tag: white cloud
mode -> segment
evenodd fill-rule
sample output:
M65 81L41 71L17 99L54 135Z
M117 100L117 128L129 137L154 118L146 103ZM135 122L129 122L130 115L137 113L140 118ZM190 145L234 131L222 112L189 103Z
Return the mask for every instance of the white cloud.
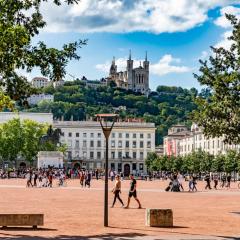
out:
M191 70L189 67L185 66L174 65L174 63L180 63L180 59L173 58L171 55L165 55L156 63L151 65L151 69L152 73L156 75L161 76L171 73L183 73L191 71Z
M65 32L69 31L80 32L124 32L143 31L157 33L168 32L185 31L203 23L208 18L207 14L208 10L220 6L225 6L228 4L236 3L239 1L233 0L149 0L81 0L78 5L70 6L65 5L60 7L56 7L51 3L44 3L42 9L45 18L48 24L46 30L52 32Z
M227 29L221 36L221 38L218 43L213 46L217 48L222 47L228 50L230 49L232 42L232 41L227 39L232 35L232 27L229 20L226 19L225 14L231 14L235 15L239 20L240 18L240 8L232 6L225 6L227 7L223 7L220 11L220 17L217 18L214 22L216 25L221 27Z
M178 64L182 61L181 60L177 58L173 58L172 55L168 54L162 57L158 62L150 64L150 73L156 75L161 76L172 73L183 73L191 71L191 68L190 68L186 66L181 66ZM96 68L108 75L110 67L112 62L108 61L102 64L98 64L97 63ZM115 60L117 67L118 67L118 71L122 71L126 70L126 61L127 57L125 58L119 58ZM134 61L134 67L137 67L141 64L139 63L145 61L142 59L133 59Z
M232 34L232 31L230 30L225 32L221 35L221 39L215 46L213 46L217 48L222 47L228 50L229 50L232 44L232 41L230 40L228 40L228 36L229 38Z
M240 18L240 8L239 8L232 6L228 6L226 7L225 7L220 10L221 16L217 18L214 22L216 25L224 28L228 28L232 26L231 25L229 21L225 16L225 14L230 14L234 15L238 18Z

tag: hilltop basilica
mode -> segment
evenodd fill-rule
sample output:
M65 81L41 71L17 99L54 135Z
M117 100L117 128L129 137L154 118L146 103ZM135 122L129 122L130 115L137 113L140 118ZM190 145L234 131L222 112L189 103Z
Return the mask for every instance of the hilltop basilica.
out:
M149 86L149 62L147 58L147 54L146 52L145 60L143 62L143 66L140 61L140 66L136 68L133 68L133 61L131 58L131 50L130 52L128 61L127 59L127 64L126 71L122 72L123 71L117 72L117 66L115 63L115 59L114 57L111 65L110 70L108 81L114 81L118 87L126 89L129 89L138 92L140 92L147 95L150 91Z

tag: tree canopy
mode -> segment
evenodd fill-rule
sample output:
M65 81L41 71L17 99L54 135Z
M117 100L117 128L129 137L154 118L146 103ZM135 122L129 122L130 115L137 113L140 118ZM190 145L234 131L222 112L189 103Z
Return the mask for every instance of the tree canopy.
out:
M233 143L240 143L240 66L240 21L233 15L226 14L227 19L231 22L232 28L232 35L228 38L231 43L230 49L226 49L222 47L211 47L213 54L209 58L209 60L200 60L201 66L199 70L200 73L194 75L201 84L208 87L208 91L212 93L204 96L199 96L197 100L198 108L195 112L195 119L198 124L203 127L204 132L207 136L214 137L224 136L226 142Z
M159 156L155 153L149 153L145 161L147 167L150 172L155 171L166 171L175 172L179 171L184 173L188 173L195 174L207 172L224 172L229 173L236 172L240 172L240 153L234 150L229 150L225 155L221 154L214 156L208 153L201 150L199 150L184 156L173 157L175 156Z
M45 27L47 23L44 20L40 10L41 5L49 0L28 0L24 1L20 0L0 0L0 52L0 74L1 78L0 83L4 88L5 93L14 100L22 102L29 96L30 86L24 77L19 74L19 69L31 72L35 66L39 68L43 76L47 76L53 81L57 81L65 77L66 71L66 67L69 61L73 59L77 60L81 57L77 54L77 49L82 47L82 45L86 44L86 40L79 40L72 43L66 44L63 45L62 49L48 48L45 43L41 41L35 45L32 45L32 39L39 34L39 31ZM51 0L55 5L79 3L79 0Z

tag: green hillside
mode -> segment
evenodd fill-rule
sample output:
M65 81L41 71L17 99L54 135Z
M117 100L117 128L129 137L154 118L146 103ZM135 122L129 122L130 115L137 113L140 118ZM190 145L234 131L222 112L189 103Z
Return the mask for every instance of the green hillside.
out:
M178 87L159 86L156 91L151 93L148 97L140 94L108 86L95 89L86 87L81 81L77 80L76 81L66 82L64 86L59 87L55 89L51 86L41 90L46 93L54 94L54 102L41 101L38 106L28 109L28 111L37 112L52 112L55 118L67 120L84 120L98 113L107 113L118 112L121 118L132 117L144 118L148 122L155 122L157 129L156 144L162 144L162 137L167 134L167 130L172 124L180 123L191 124L189 115L196 107L194 100L198 93L196 89L193 88L189 90Z

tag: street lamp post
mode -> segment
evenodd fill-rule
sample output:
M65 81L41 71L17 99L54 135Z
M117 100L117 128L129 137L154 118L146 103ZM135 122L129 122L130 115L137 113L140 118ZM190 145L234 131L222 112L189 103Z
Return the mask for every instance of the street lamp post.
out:
M116 121L118 117L118 115L116 114L98 114L96 115L98 122L99 120L106 142L106 149L105 168L105 179L104 198L104 226L107 227L108 227L108 151L109 137L113 128L114 124Z

